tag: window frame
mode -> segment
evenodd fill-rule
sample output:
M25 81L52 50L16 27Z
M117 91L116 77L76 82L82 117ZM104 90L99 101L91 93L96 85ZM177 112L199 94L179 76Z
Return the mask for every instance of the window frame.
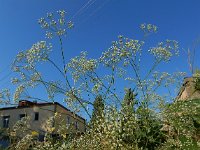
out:
M78 121L75 121L75 129L78 130L79 129L78 125Z
M34 115L34 121L39 121L39 112L35 112ZM37 116L37 117L36 118L36 116Z
M9 115L7 116L3 116L3 128L9 128L9 124L10 116ZM5 124L5 122L7 118L7 122Z
M28 115L24 114L26 113L22 114L19 114L19 120L21 120Z
M69 125L71 121L71 120L70 116L67 116L67 124Z

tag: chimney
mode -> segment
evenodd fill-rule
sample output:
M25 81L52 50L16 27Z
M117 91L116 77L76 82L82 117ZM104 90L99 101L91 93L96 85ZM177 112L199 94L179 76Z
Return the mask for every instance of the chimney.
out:
M32 106L33 104L33 102L26 100L20 100L18 104L18 106L22 107L26 106L24 107L28 106Z

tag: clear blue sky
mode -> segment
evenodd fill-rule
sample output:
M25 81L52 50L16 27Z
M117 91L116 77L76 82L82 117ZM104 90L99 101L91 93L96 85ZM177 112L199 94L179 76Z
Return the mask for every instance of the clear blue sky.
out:
M107 49L111 45L111 41L115 40L119 34L140 39L141 35L138 26L142 23L151 23L157 25L159 28L159 32L153 37L157 41L161 41L165 39L170 39L177 40L180 44L181 55L170 63L163 67L161 71L167 71L171 72L176 71L186 71L190 75L187 62L187 57L183 50L184 49L192 48L194 40L200 38L200 0L161 0L154 0L150 1L146 0L70 0L0 0L0 82L0 88L10 87L10 79L14 74L10 72L9 66L18 52L25 49L30 48L32 44L44 39L44 32L37 23L37 19L46 15L47 12L54 12L63 9L67 11L69 18L73 16L82 6L88 2L92 2L92 4L86 9L80 13L72 20L75 24L75 28L69 32L65 42L66 57L70 58L77 55L82 51L88 51L90 57L98 58L103 51ZM200 54L199 50L200 46L198 46L196 56L196 66L200 67L200 60L198 60ZM55 52L55 60L57 56ZM148 65L148 59L146 63Z

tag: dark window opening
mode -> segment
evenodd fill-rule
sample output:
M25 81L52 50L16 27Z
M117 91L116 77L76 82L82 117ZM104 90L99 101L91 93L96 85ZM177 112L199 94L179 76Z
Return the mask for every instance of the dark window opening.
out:
M9 120L10 116L3 116L3 128L8 128L9 126Z
M26 117L26 114L21 114L19 115L20 119L20 120L25 117Z
M33 120L39 120L39 112L35 112L35 119Z
M70 116L67 116L67 124L70 124Z
M76 131L78 128L78 122L76 120L75 125Z

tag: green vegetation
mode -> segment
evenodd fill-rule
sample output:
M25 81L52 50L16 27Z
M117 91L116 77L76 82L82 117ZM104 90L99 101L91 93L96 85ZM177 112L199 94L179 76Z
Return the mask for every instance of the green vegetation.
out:
M200 121L200 99L193 99L195 100L178 101L173 104L169 106L166 112L167 116L166 117L166 124L171 127L168 133L170 135L168 140L167 143L166 142L167 147L172 146L171 148L193 149L197 149L199 148L200 132ZM170 142L172 143L168 143L168 142Z
M195 90L198 90L199 92L200 88L200 70L198 69L196 69L194 74L193 75L195 78Z
M103 119L104 113L104 108L105 110L104 105L103 99L101 95L98 95L95 99L94 103L93 104L94 109L93 112L92 117L90 121L91 124L95 124L95 122L101 119Z

